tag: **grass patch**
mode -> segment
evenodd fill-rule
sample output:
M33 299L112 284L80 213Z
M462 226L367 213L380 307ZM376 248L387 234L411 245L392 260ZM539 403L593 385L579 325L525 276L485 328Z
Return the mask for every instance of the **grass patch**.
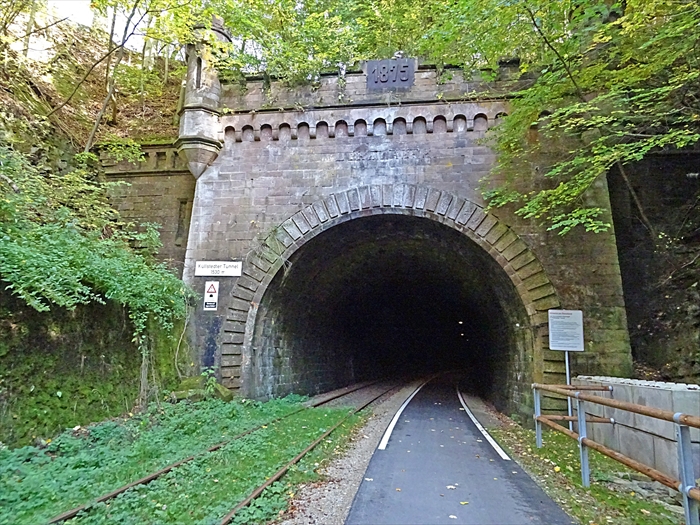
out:
M254 525L270 523L284 518L289 509L290 502L302 484L322 482L324 478L319 472L329 465L335 456L342 455L348 447L351 438L367 421L371 411L366 410L352 416L308 454L298 463L290 468L286 476L267 489L247 507L239 511L232 522L235 525Z
M29 446L12 450L0 449L0 524L33 524L41 523L64 511L87 502L178 460L202 451L247 429L269 421L300 408L301 397L290 397L263 403L244 401L226 403L216 400L154 407L148 413L119 420L108 421L76 431L66 431L43 448ZM255 449L255 440L261 438L252 436L247 441L247 456L255 461L260 452ZM233 472L237 466L226 461L228 454L218 454L223 466L230 465ZM151 489L149 485L138 491L140 496Z
M107 503L95 505L91 510L67 522L71 525L97 525L117 523L170 524L189 524L206 525L218 523L232 508L323 433L347 415L347 409L325 409L317 408L303 411L234 442L213 453L205 455L157 479L145 486L136 488ZM264 495L237 517L235 523L242 524L264 523L273 518L286 507L286 499L293 493L289 479L270 487ZM326 446L333 444L334 438L330 437L323 441Z
M623 465L593 450L589 450L589 462L591 470L591 488L582 487L578 443L563 434L553 431L543 430L543 448L536 449L534 431L523 428L510 420L503 418L504 427L489 430L498 441L558 504L571 516L588 525L681 525L684 520L659 503L645 499L635 492L617 490L608 482L614 477L637 474Z

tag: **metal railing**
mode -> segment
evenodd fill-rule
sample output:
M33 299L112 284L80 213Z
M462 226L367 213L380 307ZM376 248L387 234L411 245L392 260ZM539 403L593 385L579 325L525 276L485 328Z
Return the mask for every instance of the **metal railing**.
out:
M695 484L691 446L690 427L700 428L700 417L688 414L678 413L584 393L586 391L613 391L612 387L581 386L571 385L549 385L536 383L532 385L534 393L536 442L538 448L542 448L542 425L562 433L578 441L579 445L582 481L584 487L590 487L590 471L588 457L588 448L593 449L681 493L685 515L686 525L700 525L700 489ZM592 423L615 424L614 418L586 417L585 403L597 404L675 423L675 432L677 444L680 481L664 473L605 446L587 437L587 424ZM564 396L575 401L577 416L541 415L541 392L548 392ZM567 428L559 425L554 421L575 421L578 425L578 434Z

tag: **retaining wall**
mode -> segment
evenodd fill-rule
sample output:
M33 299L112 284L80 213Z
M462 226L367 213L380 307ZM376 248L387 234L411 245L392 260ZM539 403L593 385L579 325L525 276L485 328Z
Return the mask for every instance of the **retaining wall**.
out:
M588 437L604 445L676 478L678 477L678 462L674 423L669 422L610 407L586 403L585 409L587 413L598 417L614 418L615 424L596 423L587 425ZM578 376L572 383L579 385L613 386L612 392L595 392L600 396L675 412L700 415L700 386L696 385L595 376ZM694 470L696 477L700 477L700 429L691 429L691 438L693 445Z

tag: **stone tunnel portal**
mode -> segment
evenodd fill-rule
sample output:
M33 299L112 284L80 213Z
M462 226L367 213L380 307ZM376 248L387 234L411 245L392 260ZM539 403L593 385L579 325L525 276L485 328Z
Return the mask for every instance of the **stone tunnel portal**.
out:
M512 405L515 392L532 381L533 344L527 313L508 275L484 249L460 232L431 219L401 214L383 214L349 220L322 232L295 251L269 284L258 309L253 339L253 363L254 390L261 395L282 395L290 392L314 393L369 379L448 370L465 370L467 387L504 409Z

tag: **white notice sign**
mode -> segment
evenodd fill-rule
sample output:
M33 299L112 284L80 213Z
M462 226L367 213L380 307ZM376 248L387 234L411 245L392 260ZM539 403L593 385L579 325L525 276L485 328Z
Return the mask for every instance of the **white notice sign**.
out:
M583 316L581 310L549 310L549 347L551 350L574 351L584 351Z
M204 298L204 311L215 311L218 309L218 305L219 281L206 281L204 291L205 291Z
M195 276L225 276L238 277L242 275L242 261L196 261L195 272Z

